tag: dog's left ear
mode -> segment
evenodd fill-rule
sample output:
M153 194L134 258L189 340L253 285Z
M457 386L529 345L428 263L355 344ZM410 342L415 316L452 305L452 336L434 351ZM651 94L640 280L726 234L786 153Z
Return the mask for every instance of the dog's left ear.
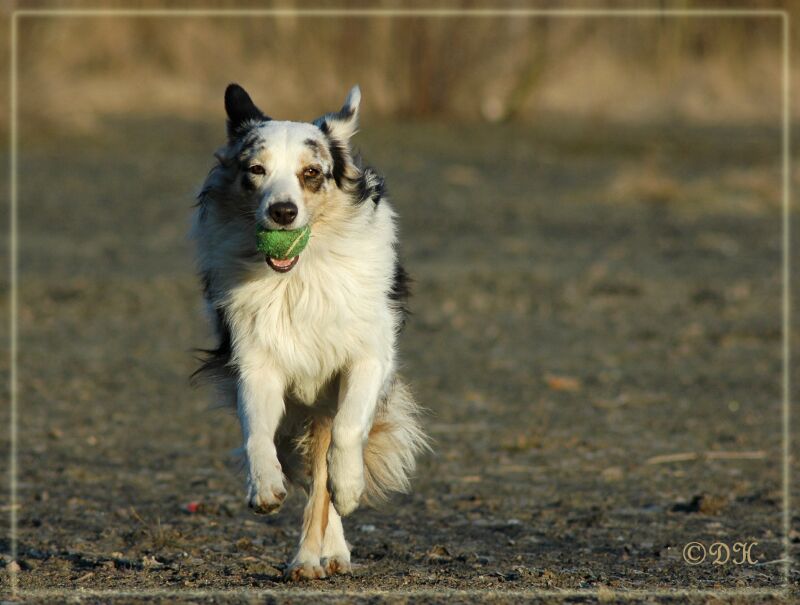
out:
M324 133L341 142L345 143L357 132L359 108L361 99L361 94L359 86L355 85L350 91L342 107L338 112L326 114L313 122L318 126Z

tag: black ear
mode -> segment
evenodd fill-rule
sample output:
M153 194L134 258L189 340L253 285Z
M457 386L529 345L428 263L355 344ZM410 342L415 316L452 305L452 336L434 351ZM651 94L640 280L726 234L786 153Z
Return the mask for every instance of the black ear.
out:
M237 84L233 83L228 85L225 92L225 107L228 118L228 134L230 138L234 138L239 132L243 124L253 121L265 121L270 119L255 105L246 91Z

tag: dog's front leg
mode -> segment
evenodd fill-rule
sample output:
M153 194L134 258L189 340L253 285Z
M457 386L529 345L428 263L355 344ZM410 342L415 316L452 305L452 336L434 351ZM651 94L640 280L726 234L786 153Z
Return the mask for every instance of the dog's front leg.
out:
M328 453L329 488L336 511L343 516L349 514L357 507L364 489L363 449L369 434L379 393L385 379L385 365L375 358L354 363L343 376L340 388L338 409L333 424L331 444Z
M242 364L238 393L237 407L242 429L247 466L247 476L248 504L256 513L263 514L271 513L278 510L286 496L282 469L278 460L274 439L276 430L284 412L283 386L276 373L268 363Z

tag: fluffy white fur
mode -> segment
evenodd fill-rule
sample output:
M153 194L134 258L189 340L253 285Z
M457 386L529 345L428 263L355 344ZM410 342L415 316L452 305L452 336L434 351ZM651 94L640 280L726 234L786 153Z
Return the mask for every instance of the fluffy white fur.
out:
M271 121L258 110L243 90L233 84L226 93L230 137L199 194L193 229L208 308L221 342L214 368L223 397L236 404L242 427L247 471L247 500L257 512L275 512L286 496L285 477L308 487L309 495L299 550L287 568L287 576L294 579L349 571L350 556L339 516L349 515L364 500L384 497L388 492L407 490L417 454L427 443L418 422L418 408L406 386L396 376L396 339L403 322L402 302L397 297L398 264L394 212L378 186L379 177L356 164L349 150L349 139L356 129L361 92L354 87L340 112L329 114L312 123ZM295 266L287 273L276 272L255 249L255 226L278 228L268 213L272 204L288 200L297 205L297 216L289 228L310 224L312 237ZM322 176L307 177L309 166Z

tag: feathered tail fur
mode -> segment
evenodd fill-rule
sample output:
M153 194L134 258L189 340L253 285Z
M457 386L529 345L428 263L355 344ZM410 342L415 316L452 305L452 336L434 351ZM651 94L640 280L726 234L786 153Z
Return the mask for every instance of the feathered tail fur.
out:
M407 492L410 486L410 479L415 470L417 454L430 449L428 438L423 431L420 422L421 409L414 399L408 387L399 379L395 379L386 396L379 402L371 431L364 452L365 482L364 503L373 504L385 500L390 492Z
M416 466L416 457L422 452L430 449L427 437L423 431L420 422L422 410L405 384L396 377L393 384L378 404L372 428L363 452L365 485L362 503L374 505L386 500L391 492L407 492L410 487L410 481ZM329 443L333 419L332 415L320 414L304 421L302 430L293 438L289 435L278 441L278 452L284 472L292 482L307 486L307 480L310 476L310 466L316 441L321 440Z

